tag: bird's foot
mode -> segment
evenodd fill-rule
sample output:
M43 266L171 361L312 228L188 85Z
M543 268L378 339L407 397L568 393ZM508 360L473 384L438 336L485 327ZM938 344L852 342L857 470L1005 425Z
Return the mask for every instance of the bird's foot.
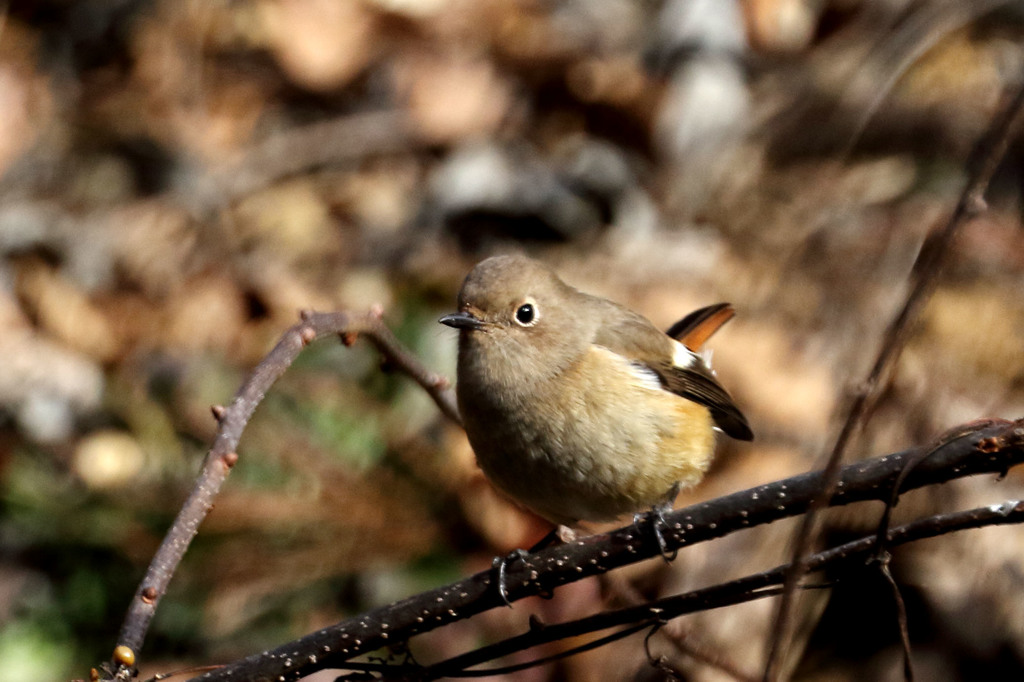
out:
M507 574L509 566L517 561L524 561L527 556L543 549L566 542L575 537L574 531L566 526L559 525L533 545L529 550L517 549L511 551L508 555L495 557L492 563L492 569L495 574L494 580L499 596L504 603L511 608L511 603L508 597L507 582Z
M516 561L523 561L529 554L526 550L520 549L515 549L505 556L501 556L495 557L492 563L492 570L494 573L494 582L499 596L504 604L511 608L512 604L508 597L507 581L506 577L509 565Z
M650 524L650 529L657 544L657 551L667 562L674 561L679 553L679 549L669 550L669 544L665 538L665 530L669 528L669 523L664 516L672 510L672 502L665 504L656 504L651 510L633 515L633 523L639 528L641 522L646 522Z

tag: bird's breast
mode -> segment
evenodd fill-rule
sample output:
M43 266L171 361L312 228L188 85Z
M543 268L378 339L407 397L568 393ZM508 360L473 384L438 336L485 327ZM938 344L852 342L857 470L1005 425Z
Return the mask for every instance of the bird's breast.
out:
M459 402L467 432L481 468L496 486L517 501L555 523L571 525L580 520L607 520L654 506L678 480L687 485L698 480L705 469L713 447L713 434L708 409L661 389L656 376L608 349L594 345L563 371L543 381L525 382L514 390L468 382L465 386L460 372Z

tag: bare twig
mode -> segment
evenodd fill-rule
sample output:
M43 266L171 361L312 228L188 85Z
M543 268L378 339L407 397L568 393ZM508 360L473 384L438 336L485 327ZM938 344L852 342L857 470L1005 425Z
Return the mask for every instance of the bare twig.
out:
M920 448L917 453L910 457L905 468L901 471L894 483L888 500L884 508L876 533L877 552L880 560L887 552L885 541L889 530L892 512L896 506L903 488L903 483L907 476L924 460L945 443L957 439L970 432L998 424L1000 420L984 419L955 427L940 436L932 446Z
M914 678L906 607L898 586L892 575L889 567L891 556L886 543L889 534L892 512L897 505L905 478L922 462L944 443L956 439L973 430L995 424L995 420L980 420L954 428L942 435L932 447L922 448L909 458L906 466L894 482L890 497L885 506L876 531L876 547L873 561L877 563L882 574L892 590L897 611L897 621L904 658L904 677L908 682L912 682Z
M906 606L898 585L890 570L891 556L888 552L884 552L880 557L877 550L871 561L876 564L891 590L894 599L898 627L903 655L903 669L905 682L914 682L914 675Z
M224 184L223 191L227 197L236 197L251 193L283 178L296 175L325 165L357 161L369 155L391 153L408 149L417 142L405 111L386 110L345 116L307 125L276 133L251 149L238 163L219 172Z
M851 132L838 158L848 157L870 121L896 84L917 61L943 39L1003 5L1009 4L1010 0L976 0L970 3L954 1L950 2L920 4L902 25L893 31L886 31L883 40L869 52L867 62L859 66L846 87L843 98L849 105L866 100L867 104L858 110Z
M369 157L408 151L423 146L423 141L417 136L404 110L379 110L342 116L275 132L230 161L207 169L197 169L196 179L178 189L172 202L185 205L198 215L212 219L213 215L244 196L254 193L282 180L325 167L351 165Z
M401 345L382 321L382 311L376 309L362 314L303 312L301 321L286 332L274 348L257 366L239 389L229 407L215 406L212 411L219 423L217 435L191 492L156 553L136 592L124 619L110 667L113 676L129 677L135 654L141 647L153 615L174 573L232 467L238 459L237 448L240 437L255 409L271 386L293 362L303 348L316 339L328 335L339 335L346 344L352 344L359 334L366 336L391 363L410 376L425 389L446 416L458 422L457 409L445 378L427 371Z
M948 251L962 226L985 208L984 194L1005 152L1011 138L1019 126L1024 99L1024 86L1020 86L1001 113L996 117L984 138L977 143L970 167L970 177L948 222L928 235L923 244L911 274L913 284L901 309L886 330L875 362L867 378L853 399L825 469L821 492L802 520L794 541L792 568L776 611L764 674L764 681L773 682L778 679L790 636L791 618L796 586L806 572L803 558L809 553L816 531L817 512L826 506L836 489L840 467L849 445L863 427L904 346L911 329L934 290Z
M344 662L371 651L505 604L492 585L493 572L487 571L452 584L420 594L316 632L271 651L256 654L196 678L207 681L292 679L323 668L343 667ZM822 488L823 473L816 471L729 495L666 514L664 538L669 551L783 518L803 514ZM508 600L514 601L529 596L548 593L563 585L659 555L662 550L647 529L629 526L618 531L543 550L510 565L506 575ZM906 491L981 472L999 473L1024 460L1024 421L999 423L942 443L904 479ZM844 505L859 501L888 499L892 486L917 450L912 450L843 467L831 505ZM773 584L777 584L786 568L782 566ZM745 590L758 589L762 586L740 585ZM730 595L738 587L720 588ZM686 608L694 608L707 602L696 601Z

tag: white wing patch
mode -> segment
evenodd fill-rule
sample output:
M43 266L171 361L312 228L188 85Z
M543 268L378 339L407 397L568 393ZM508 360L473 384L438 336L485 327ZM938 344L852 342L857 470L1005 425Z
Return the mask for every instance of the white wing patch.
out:
M660 378L657 373L645 365L634 362L629 362L629 371L639 381L640 385L646 388L654 390L663 390L663 386Z
M682 368L692 367L698 364L702 364L714 374L711 363L712 359L712 349L705 348L698 353L692 351L683 344L673 339L674 347L673 362L675 366Z
M701 357L689 349L683 344L677 341L673 340L674 347L673 358L673 364L677 367L683 368L690 367L701 361Z
M617 364L636 381L639 386L653 390L663 390L664 388L659 375L649 367L641 363L633 361L605 347L594 345L591 350L603 353Z

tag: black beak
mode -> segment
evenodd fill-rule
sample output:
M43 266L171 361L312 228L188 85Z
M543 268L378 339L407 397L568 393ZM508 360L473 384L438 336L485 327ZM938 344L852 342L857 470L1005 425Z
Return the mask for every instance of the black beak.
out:
M467 312L462 311L445 315L439 319L439 323L461 330L479 330L485 328L485 323L478 318Z

